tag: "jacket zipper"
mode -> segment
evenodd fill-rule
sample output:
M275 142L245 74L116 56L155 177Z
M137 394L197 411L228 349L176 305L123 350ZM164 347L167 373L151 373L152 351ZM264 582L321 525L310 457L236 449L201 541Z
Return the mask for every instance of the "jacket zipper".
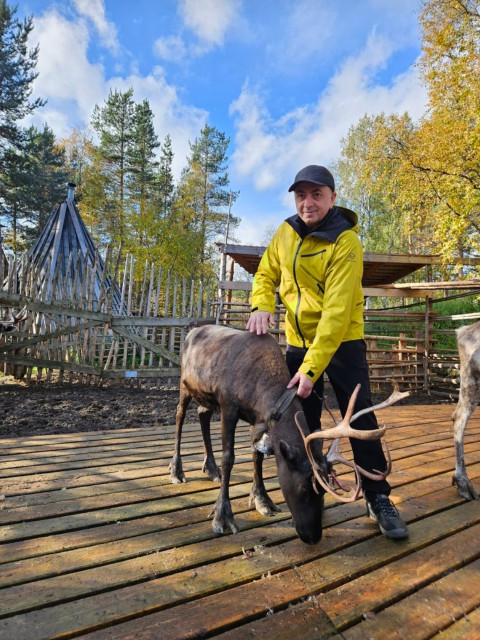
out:
M301 239L298 246L294 259L293 264L293 273L294 279L297 289L298 296L297 299L297 303L295 311L295 320L299 336L301 337L303 343L303 347L305 350L306 346L304 337L300 327L298 315L301 299L301 291L298 282L296 272L296 265L298 256L303 243L303 239Z

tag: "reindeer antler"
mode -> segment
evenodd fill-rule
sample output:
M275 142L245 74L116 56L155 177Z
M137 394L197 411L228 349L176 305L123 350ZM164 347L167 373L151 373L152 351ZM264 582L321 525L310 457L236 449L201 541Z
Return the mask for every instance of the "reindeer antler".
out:
M301 423L304 422L304 426L308 429L305 420L304 412L297 412L295 415L295 421L298 429L303 439L307 455L309 459L315 479L324 490L341 502L354 502L358 497L360 492L361 486L360 472L355 463L345 462L354 468L356 476L356 484L355 489L351 490L350 495L346 496L333 489L328 478L329 473L333 483L345 492L349 490L341 484L333 470L331 468L325 477L311 450L311 443L314 439L321 438L324 432L322 431L315 432L305 436ZM318 492L314 480L314 489Z
M295 415L295 420L304 440L307 454L311 463L315 477L321 486L329 493L344 503L356 500L361 491L361 481L360 474L377 481L385 479L392 469L390 452L385 442L387 466L386 470L382 472L375 469L371 472L367 471L355 463L344 458L339 452L340 437L347 437L368 440L381 439L386 431L386 426L373 430L360 430L351 428L350 424L359 417L373 411L385 408L410 395L410 392L400 392L396 382L392 381L394 389L389 398L381 403L361 410L353 415L353 411L361 384L357 385L351 397L343 420L339 424L325 401L325 406L336 425L332 428L311 433L305 437L299 423L301 411ZM333 482L343 491L348 491L339 481L332 468L334 463L342 463L354 469L356 477L356 486L349 496L343 496L331 488L327 478L323 477L311 451L311 444L314 439L334 439L326 454L327 465Z

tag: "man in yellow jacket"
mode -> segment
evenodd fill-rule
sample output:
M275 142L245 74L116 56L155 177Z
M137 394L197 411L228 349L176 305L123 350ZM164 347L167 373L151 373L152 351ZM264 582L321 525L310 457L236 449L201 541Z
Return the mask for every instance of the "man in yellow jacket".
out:
M302 400L307 422L311 431L319 428L323 391L323 373L327 373L343 416L356 384L362 385L355 407L356 411L372 405L364 333L363 312L364 298L361 284L363 269L363 251L357 232L357 216L354 212L334 204L336 196L334 178L324 166L309 165L298 172L288 191L294 192L297 215L291 216L280 225L264 254L254 279L252 295L252 313L247 324L247 329L258 334L266 333L274 323L275 295L278 286L281 301L286 308L285 327L287 346L286 359L292 378L288 387L298 386L297 394ZM389 498L390 486L386 480L374 481L362 475L362 489L367 502L367 514L378 523L383 534L391 538L408 537L407 527ZM386 469L386 462L380 442L351 439L355 462L367 470ZM354 426L360 429L378 429L374 412L357 419Z

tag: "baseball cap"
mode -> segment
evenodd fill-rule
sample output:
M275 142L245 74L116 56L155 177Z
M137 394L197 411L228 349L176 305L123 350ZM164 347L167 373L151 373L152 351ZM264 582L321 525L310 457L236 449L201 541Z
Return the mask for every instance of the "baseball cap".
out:
M298 183L303 182L308 182L323 186L328 186L334 193L335 189L335 182L333 176L329 170L322 166L316 165L308 165L302 169L296 174L294 182L290 187L288 191L294 191Z

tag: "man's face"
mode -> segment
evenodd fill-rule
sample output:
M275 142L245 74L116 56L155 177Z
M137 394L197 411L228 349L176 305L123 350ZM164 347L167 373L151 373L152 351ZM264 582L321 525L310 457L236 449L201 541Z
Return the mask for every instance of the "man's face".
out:
M336 197L336 193L326 186L321 186L308 182L301 182L296 186L294 194L297 213L306 225L309 230L314 228L324 219L328 212L333 206Z

